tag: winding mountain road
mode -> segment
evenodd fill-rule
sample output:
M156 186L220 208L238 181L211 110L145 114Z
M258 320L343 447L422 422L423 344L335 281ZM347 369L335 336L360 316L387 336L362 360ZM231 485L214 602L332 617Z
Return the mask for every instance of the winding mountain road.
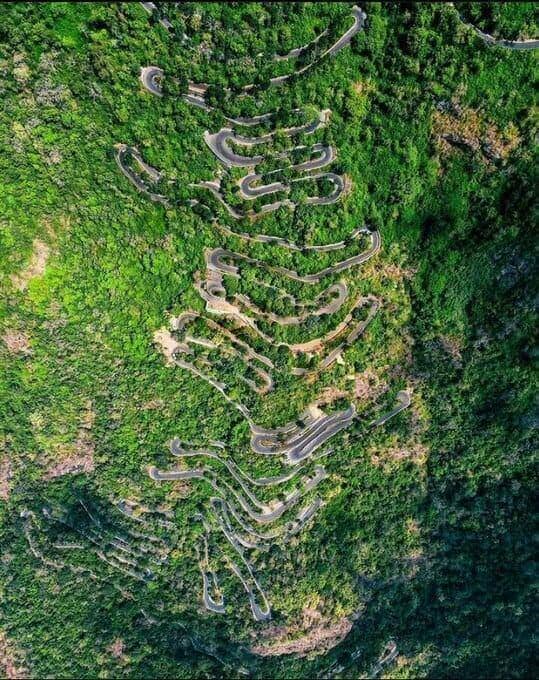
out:
M288 190L288 188L283 182L276 182L271 184L260 186L251 186L272 175L282 173L283 169L279 169L263 174L250 173L239 180L240 194L245 200L254 199L275 192ZM298 172L307 171L311 171L322 168L333 162L336 156L336 152L333 147L321 144L316 144L311 147L311 152L318 153L318 157L288 167L286 171L294 171ZM308 148L304 146L297 146L292 151L277 155L277 157L283 158L295 151Z
M147 472L153 481L172 481L198 479L206 481L223 498L233 496L236 500L244 513L252 520L261 524L273 523L292 507L296 505L301 498L315 488L327 476L324 467L316 466L314 476L302 479L303 488L298 488L286 495L284 501L274 501L270 504L261 503L246 487L242 486L252 504L250 505L245 496L226 481L220 478L212 468L207 467L184 470L173 469L163 471L151 465ZM252 505L258 506L259 510L254 509ZM332 431L325 438L332 436Z
M146 67L141 67L140 75L140 79L144 87L151 93L157 96L161 97L163 93L160 85L160 81L163 77L164 73L162 69L156 66L148 66Z
M121 143L115 144L115 160L121 171L136 188L139 191L145 194L153 201L168 205L168 199L163 195L152 192L140 175L127 165L128 158L132 158L137 164L142 172L146 174L152 182L156 183L162 179L162 175L154 168L146 163L143 159L140 153L136 148Z
M370 425L372 427L377 427L382 425L399 413L411 405L411 395L409 391L405 390L399 392L397 396L397 406L388 413L371 422Z
M211 570L208 542L211 530L218 528L239 558L235 561L225 556L229 567L244 587L255 621L267 621L271 614L270 605L245 551L266 549L265 541L284 544L312 519L323 503L313 492L328 477L324 467L314 462L330 452L329 442L345 431L359 417L354 404L329 413L322 409L325 402L314 403L295 421L278 428L265 428L255 423L247 406L241 403L246 385L256 394L263 395L273 389L274 364L219 324L197 312L186 312L171 323L178 340L170 353L175 364L209 383L245 418L250 430L250 448L255 455L274 456L279 464L270 477L251 477L221 451L188 449L178 438L170 443L171 455L183 461L192 457L198 467L162 470L152 465L148 470L150 478L159 482L200 479L214 490L207 509L210 524L200 516L205 532L198 561L203 583L202 601L208 610L224 614L225 606L215 572ZM250 329L272 346L287 347L302 366L309 366L312 358L317 355L317 368L292 367L292 375L313 377L339 359L346 348L353 344L375 316L381 304L375 296L357 297L343 310L350 294L345 281L310 289L305 302L290 294L299 286L281 287L271 278L268 283L256 270L243 276L248 285L264 287L281 305L264 309L226 277L241 277L249 265L306 285L318 285L324 277L337 274L369 260L380 248L380 232L358 228L347 240L320 246L300 246L276 236L238 232L213 220L220 232L252 242L274 244L305 253L328 252L344 248L361 235L368 235L372 241L368 250L307 275L220 248L205 251L206 275L203 281L197 273L196 287L209 310ZM332 172L318 172L336 159L336 149L326 144L301 145L269 156L256 146L271 143L280 132L289 137L313 133L327 122L330 111L323 111L315 121L299 126L252 136L238 134L231 126L203 134L206 145L225 168L251 168L238 182L240 198L247 201L284 193L255 211L242 212L218 178L195 185L210 191L235 220L258 217L283 206L296 207L287 195L308 205L325 205L335 202L346 189L346 179ZM252 317L283 326L309 325L318 317L339 313L342 320L322 337L293 344L279 342L259 328ZM290 74L269 79L271 85L280 85L305 72L326 57L334 57L364 26L366 15L358 6L352 7L353 25L317 58ZM155 65L142 68L139 77L144 88L153 95L162 97L163 70ZM208 84L191 82L183 98L191 105L210 111L206 100ZM410 394L405 390L397 395L398 406L368 424L378 428L410 404ZM140 191L150 192L145 182L124 161L120 151L116 159L123 172ZM232 125L254 126L272 119L274 114L263 114L255 117L224 118ZM278 61L296 58L329 33L327 29L307 45L273 57ZM153 183L161 180L160 174L130 150L132 158ZM301 182L314 185L315 190L327 192L325 196L309 196L304 188ZM256 90L256 85L246 85L238 98ZM271 159L268 172L255 167ZM119 551L126 547L119 538L112 545ZM155 3L143 3L147 12L156 10ZM308 173L298 178L291 173ZM271 309L286 310L279 315ZM285 165L303 158L308 160Z
M473 24L467 21L458 11L453 2L447 4L454 9L462 23L468 28L474 31L478 37L482 39L485 44L518 51L530 50L539 48L539 39L513 40L508 40L502 38L498 39L488 33L484 32Z
M263 455L279 455L284 457L288 463L295 464L310 456L330 438L348 426L356 416L356 407L352 404L348 409L328 415L313 406L301 417L305 424L301 427L294 425L288 425L289 432L282 428L268 429L252 424L251 448L255 453Z
M230 146L230 142L236 145L250 148L256 145L271 142L275 135L275 131L256 137L248 137L236 134L232 128L225 127L213 134L206 130L204 134L204 140L214 155L227 167L252 167L264 161L264 155L250 156L242 156L234 151ZM282 133L290 137L301 134L312 134L327 123L330 114L330 110L323 110L315 121L296 127L281 129Z
M357 266L366 262L379 252L381 245L381 239L380 232L363 227L356 230L350 238L356 238L361 235L368 235L371 239L371 245L366 251L324 268L313 274L300 275L295 271L281 266L271 265L251 257L222 248L206 249L205 253L206 269L224 275L239 277L239 268L232 264L228 264L225 260L237 260L261 267L275 273L299 282L308 283L318 283L325 277L340 273L352 267ZM332 246L331 250L337 249Z

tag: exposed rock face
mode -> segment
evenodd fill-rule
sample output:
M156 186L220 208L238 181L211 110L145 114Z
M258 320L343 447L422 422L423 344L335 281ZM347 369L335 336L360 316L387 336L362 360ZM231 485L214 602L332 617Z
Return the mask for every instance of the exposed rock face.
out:
M353 623L350 618L345 617L336 622L332 623L323 620L321 614L317 610L305 609L302 626L273 626L265 631L263 641L251 647L252 652L261 656L275 656L289 654L294 654L301 657L311 653L318 655L326 652L344 640L352 628Z
M477 110L462 107L456 102L440 102L433 116L433 124L432 131L441 152L446 153L453 147L469 150L477 154L487 162L504 161L520 142L517 128L511 124L501 131L496 125L486 120Z

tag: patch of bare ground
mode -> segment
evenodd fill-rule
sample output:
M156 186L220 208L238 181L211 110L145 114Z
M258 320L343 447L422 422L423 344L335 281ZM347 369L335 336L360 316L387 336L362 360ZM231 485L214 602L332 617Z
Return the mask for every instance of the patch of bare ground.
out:
M2 336L2 340L10 353L19 354L28 354L31 352L30 347L30 339L28 335L21 331L11 329L7 329Z
M374 84L369 80L358 80L351 86L354 93L360 96L365 96L371 93L375 90Z
M0 676L10 680L20 679L29 677L28 672L17 657L18 655L15 649L8 639L3 631L0 631Z
M312 653L319 654L327 652L345 639L354 624L350 618L345 617L336 622L332 623L323 620L322 616L318 610L306 608L303 611L303 620L300 626L271 626L262 633L262 641L252 646L251 651L260 656L275 656L292 654L302 657Z
M367 368L366 370L353 376L354 384L354 397L361 401L368 401L375 400L387 391L389 385L371 368Z
M177 341L172 336L169 330L163 328L155 331L153 338L155 344L159 345L162 352L167 360L167 364L173 364L173 354L178 345Z
M67 317L64 316L61 311L61 308L57 301L52 301L47 309L47 320L43 322L43 326L50 332L53 333L59 329L65 327L68 322Z
M61 163L62 159L62 156L60 152L56 149L52 149L45 158L47 164L51 165L55 165Z
M428 456L428 448L420 442L415 442L404 445L397 445L390 447L385 446L382 448L370 449L371 463L376 466L382 466L388 463L395 462L410 461L418 465L422 465L426 463Z
M95 446L92 434L92 429L95 417L91 402L87 402L86 407L83 413L75 442L71 444L59 444L54 447L54 464L46 470L44 477L47 481L67 474L78 474L83 473L87 474L93 472L95 466L94 461L94 454Z
M140 406L141 410L162 410L165 406L165 401L161 399L154 399L143 403L141 407Z
M332 404L334 402L340 399L345 398L349 396L347 391L338 388L334 386L330 386L325 388L324 388L317 399L317 404L320 405Z
M400 282L404 280L411 280L417 272L417 268L404 268L396 264L390 263L385 263L379 267L378 272L381 278L390 280L396 282Z
M432 133L441 156L451 153L455 148L468 148L487 162L498 161L505 161L509 155L519 144L521 140L515 125L511 123L502 130L493 123L486 120L481 113L477 110L460 106L456 101L438 103L438 109L434 111L432 122Z
M9 459L6 454L0 455L0 500L6 501L9 499L10 489L10 483L12 478L13 472L11 463Z
M192 487L188 481L180 480L176 480L172 482L168 496L169 500L178 499L182 499L188 497L192 491Z
M342 194L343 198L350 195L352 192L353 186L353 182L351 177L349 174L345 173L343 176L344 184L344 188Z
M50 248L46 243L36 238L33 242L33 250L30 261L25 269L11 276L12 285L18 290L23 291L27 288L29 282L38 276L42 276L45 270L46 264L50 254Z
M106 651L115 659L119 661L122 664L127 664L129 661L129 657L124 653L125 649L125 643L121 638L117 638L108 646Z

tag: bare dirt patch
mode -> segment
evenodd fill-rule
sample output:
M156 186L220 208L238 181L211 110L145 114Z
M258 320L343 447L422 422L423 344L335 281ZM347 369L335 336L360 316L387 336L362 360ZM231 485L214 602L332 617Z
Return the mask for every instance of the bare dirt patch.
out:
M379 274L381 278L397 282L401 282L404 280L411 280L417 272L417 269L411 268L404 268L396 264L387 263L379 267Z
M169 365L173 363L173 355L178 345L177 341L172 336L169 330L163 328L155 331L153 338L155 343L159 345Z
M372 368L367 368L364 372L354 375L354 394L355 398L363 401L376 399L387 391L388 386L386 382L380 378Z
M416 442L405 445L398 445L391 447L386 447L382 449L371 450L371 463L376 466L382 466L388 463L395 462L410 461L416 464L421 465L426 463L428 456L428 448L420 442Z
M369 94L373 92L375 88L373 84L370 80L359 80L352 84L352 89L356 94L360 96L364 96Z
M161 399L154 399L143 403L141 407L140 406L141 410L162 410L165 406L165 401Z
M345 398L349 396L347 391L338 388L334 386L330 386L325 388L324 388L317 399L317 404L321 406L323 405L330 404L340 399Z
M129 656L125 654L125 644L122 638L117 638L107 647L106 651L122 666L129 664L130 660Z
M46 162L50 165L54 165L58 164L62 162L62 156L60 152L56 149L52 149L48 154L46 157Z
M177 499L182 499L187 497L191 494L192 490L192 486L188 481L182 480L177 480L172 482L168 496L170 500Z
M44 476L46 480L53 479L68 474L92 473L95 467L94 458L95 445L92 434L92 429L95 418L95 414L92 408L91 402L87 402L86 407L82 415L76 440L71 444L59 444L55 446L53 450L54 456L54 464L48 468Z
M38 276L42 276L45 270L46 264L50 254L50 248L46 243L36 238L33 242L33 252L29 263L26 268L22 270L18 273L11 276L11 280L14 287L23 292L27 287L29 282Z
M9 680L28 678L28 673L17 657L18 656L13 646L2 631L0 631L0 676L4 677Z
M30 340L28 335L21 331L7 329L2 337L2 340L10 352L16 354L26 354L30 353Z
M0 500L6 501L9 499L10 489L10 484L13 473L11 463L6 454L2 456L0 456Z

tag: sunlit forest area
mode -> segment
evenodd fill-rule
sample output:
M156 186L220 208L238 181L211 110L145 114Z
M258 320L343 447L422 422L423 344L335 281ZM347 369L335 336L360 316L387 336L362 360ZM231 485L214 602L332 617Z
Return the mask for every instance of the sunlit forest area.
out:
M533 506L537 477L537 162L537 3L282 2L132 3L11 2L0 3L0 676L83 678L523 678L536 676L534 584L536 580Z

